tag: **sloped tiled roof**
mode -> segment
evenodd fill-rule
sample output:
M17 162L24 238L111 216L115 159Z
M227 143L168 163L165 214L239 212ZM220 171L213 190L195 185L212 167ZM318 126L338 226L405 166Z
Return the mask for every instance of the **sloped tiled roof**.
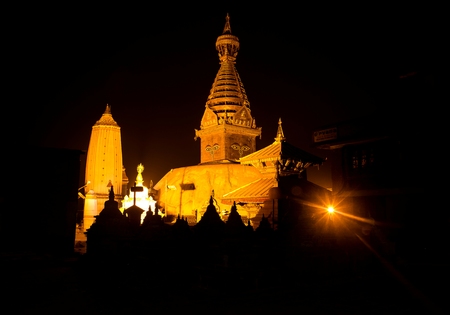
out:
M260 150L243 157L239 160L241 164L251 164L261 170L265 169L268 170L276 166L277 162L281 167L280 171L285 171L293 173L299 173L311 165L321 165L325 159L321 158L309 153L294 146L287 142L283 131L281 118L279 118L277 132L274 143ZM271 162L268 164L263 162Z
M241 158L239 161L243 164L250 164L254 161L262 161L289 158L297 160L300 160L305 163L309 163L312 165L321 165L324 161L323 159L298 148L285 141L276 141L268 146L260 150Z
M240 187L222 196L222 203L231 204L235 201L236 203L243 202L263 202L269 199L269 190L273 187L277 187L277 181L275 177L267 177L258 179L250 183Z

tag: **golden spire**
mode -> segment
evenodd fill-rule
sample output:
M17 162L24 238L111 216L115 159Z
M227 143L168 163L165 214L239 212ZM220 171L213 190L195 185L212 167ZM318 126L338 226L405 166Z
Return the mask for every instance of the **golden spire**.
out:
M118 125L114 120L112 117L111 110L111 108L109 104L107 104L106 107L105 111L100 119L100 120L97 121L94 126L105 125L114 126L118 127Z
M229 20L230 20L229 14L227 13L225 26L224 27L223 34L231 34L231 28Z
M201 163L222 160L235 160L242 156L242 149L245 148L248 153L255 151L255 138L261 135L261 128L256 126L256 121L251 114L250 105L243 84L235 66L235 62L239 47L239 39L235 36L231 34L230 18L227 13L225 26L222 35L218 36L216 43L216 48L218 52L220 63L220 67L217 73L206 102L205 110L200 125L200 130L195 130L195 140L201 138Z
M248 108L248 112L244 113L238 118L241 123L245 120L245 125L249 125L250 128L255 127L249 110L250 106L243 84L235 66L236 55L239 49L239 41L237 37L231 34L230 19L228 13L223 34L218 37L216 43L216 48L218 52L221 66L217 74L209 94L206 104L207 109L211 109L218 117L219 121L224 123L234 124L236 117L234 115L244 107Z
M106 107L104 114L111 114L111 108L109 104L107 104Z
M143 186L143 178L142 173L144 169L144 166L140 163L137 168L137 172L138 172L135 183L136 183L136 186Z
M233 62L235 61L239 48L239 38L231 34L230 18L228 13L226 17L226 22L224 27L223 34L217 38L216 45L216 49L218 52L221 63L230 61Z
M281 118L279 118L278 125L277 134L275 138L274 137L275 141L280 142L284 141L285 139L282 127L282 123Z

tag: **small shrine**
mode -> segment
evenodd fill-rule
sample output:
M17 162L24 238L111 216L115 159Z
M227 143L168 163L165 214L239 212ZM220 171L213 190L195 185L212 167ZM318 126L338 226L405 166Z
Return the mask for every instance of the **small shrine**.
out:
M122 206L121 210L122 212L132 206L136 206L145 211L141 215L141 224L149 210L155 213L155 206L156 202L153 198L150 193L153 185L151 180L150 182L150 186L148 187L145 186L142 174L144 170L144 166L140 163L137 168L138 173L136 178L134 187L132 187L136 189L131 189L129 195L125 195L122 202Z

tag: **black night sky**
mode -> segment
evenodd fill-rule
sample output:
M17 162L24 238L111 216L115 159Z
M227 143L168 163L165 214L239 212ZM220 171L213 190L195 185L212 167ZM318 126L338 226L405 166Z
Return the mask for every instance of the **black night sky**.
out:
M158 7L122 6L92 7L74 6L28 8L27 12L16 15L15 23L10 25L10 44L6 47L11 60L8 64L14 72L10 77L17 105L9 105L11 110L17 110L32 128L29 143L40 146L87 150L92 126L101 117L107 103L111 105L113 117L121 127L124 164L131 182L135 179L137 164L143 163L145 185L151 180L157 182L170 168L199 164L199 141L194 141L194 129L198 129L208 94L220 65L214 43L223 30L226 14L230 13L232 33L239 37L241 46L236 65L245 87L257 125L262 127L262 139L257 141L257 150L272 143L276 132L278 118L282 119L287 142L321 157L327 157L329 152L312 148L312 130L329 124L376 113L404 113L406 119L419 113L418 107L396 102L402 78L420 80L421 84L435 88L439 84L440 20L434 17L440 9L406 7L361 5L357 6L309 4L244 7L231 5L210 5L206 7L170 7L164 4ZM309 179L326 187L330 186L329 167L327 163L318 171L309 173Z
M3 124L3 172L0 219L1 246L15 250L15 241L41 249L44 237L56 244L62 225L50 230L52 222L68 222L52 204L59 179L46 178L46 167L31 173L38 150L28 150L38 147L63 148L87 151L92 128L109 103L114 118L121 128L123 160L131 184L135 179L139 162L144 165L144 184L155 183L173 168L196 165L200 162L199 140L194 141L195 129L199 129L207 98L220 65L214 43L223 30L226 14L230 15L231 29L241 44L235 65L244 85L257 126L262 128L262 139L257 141L257 150L274 142L278 120L282 119L286 140L293 145L323 158L331 152L313 148L312 131L350 119L395 120L411 133L412 186L421 192L418 205L411 197L411 209L397 215L405 217L406 233L393 236L392 244L403 244L404 252L429 259L429 264L410 264L392 259L404 272L404 278L361 239L352 238L349 247L338 248L332 242L317 260L301 256L279 262L278 251L271 252L276 269L264 258L251 262L252 266L269 265L269 277L275 279L282 273L284 282L291 283L291 269L298 273L298 291L278 290L270 282L254 295L259 305L248 304L253 313L239 308L239 302L216 292L228 292L227 287L205 295L202 287L192 290L180 286L179 276L191 277L191 273L178 268L188 260L181 250L176 259L163 255L169 268L152 255L149 266L134 260L134 266L109 259L91 266L84 260L72 270L75 261L49 257L14 256L2 251L0 274L8 289L4 301L12 301L10 310L43 310L47 314L92 314L101 310L113 314L128 314L148 302L155 314L188 313L190 309L204 309L206 314L279 314L288 314L301 309L316 314L330 314L345 309L347 314L396 314L411 312L431 314L435 302L447 310L448 262L432 265L448 252L448 214L443 202L442 165L447 163L445 142L435 145L442 131L447 96L443 87L443 58L448 36L441 14L445 9L418 2L418 6L373 2L360 2L353 5L321 2L258 2L256 6L232 1L201 5L148 2L141 5L130 3L96 5L76 2L19 4L3 8ZM347 255L354 282L349 282L346 274L326 269L332 250ZM318 170L308 168L308 180L328 188L331 184L330 163L326 163ZM309 264L321 274L309 274L308 269L298 268L297 262ZM154 284L155 275L164 280L162 289ZM368 264L357 264L358 254L367 258ZM416 133L429 141L414 143ZM254 279L266 279L262 272L258 271ZM171 282L163 279L170 268ZM346 248L354 249L355 257L350 257ZM136 303L130 306L123 293ZM228 311L215 312L211 305ZM210 304L197 304L199 297ZM425 312L415 307L423 303ZM140 285L148 291L137 292ZM406 279L422 290L417 291Z

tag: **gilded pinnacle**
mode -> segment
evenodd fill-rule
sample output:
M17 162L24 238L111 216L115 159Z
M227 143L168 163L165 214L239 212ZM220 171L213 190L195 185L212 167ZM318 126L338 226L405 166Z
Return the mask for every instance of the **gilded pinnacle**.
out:
M142 173L144 169L144 166L140 163L137 168L137 172L138 172L135 183L136 183L136 186L142 186L143 184L143 178Z
M107 104L106 107L104 114L111 114L111 108L109 104Z
M285 140L284 131L283 133L282 124L281 118L279 118L278 125L277 134L275 138L274 137L275 141L280 142Z
M226 21L223 34L217 38L216 46L220 59L220 68L217 74L206 103L206 108L204 116L201 123L201 128L203 129L208 126L218 125L222 124L237 125L252 129L256 129L255 121L251 115L249 102L243 84L235 66L235 61L237 53L239 49L239 41L237 37L231 34L230 18L227 13Z
M229 23L230 19L229 14L227 13L225 26L224 27L223 34L231 34L231 30L230 21Z
M217 38L216 45L216 49L218 52L221 63L228 62L233 62L234 64L239 48L239 38L231 34L230 18L227 13L226 21L222 35Z
M107 104L106 107L105 111L100 119L100 120L97 121L94 126L114 126L119 127L112 117L111 110L111 108L109 104Z

